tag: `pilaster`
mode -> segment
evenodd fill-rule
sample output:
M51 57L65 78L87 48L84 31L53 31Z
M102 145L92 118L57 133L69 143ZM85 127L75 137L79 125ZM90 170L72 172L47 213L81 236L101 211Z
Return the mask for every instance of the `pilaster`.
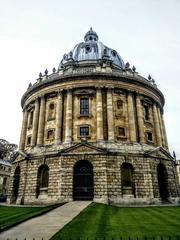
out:
M22 125L21 134L19 146L19 150L24 150L25 146L26 138L27 129L28 117L28 113L26 107L23 111L23 118Z
M41 96L40 102L40 106L39 121L38 133L37 140L37 145L43 145L44 137L44 132L45 116L45 97L43 96Z
M157 106L155 102L153 105L153 109L154 123L155 130L156 140L157 146L162 146L161 134L160 130L160 126L158 116Z
M66 115L66 121L65 136L65 143L71 143L72 141L72 89L68 89L67 92L67 100Z
M139 140L141 143L145 143L144 125L143 111L142 107L141 98L140 100L140 96L138 93L136 96L136 101L137 117L138 124L139 136Z
M135 119L134 103L133 100L133 93L132 91L128 91L127 99L128 101L128 113L129 125L130 141L135 142L136 140L136 134Z
M63 107L62 92L58 92L58 99L56 111L56 127L55 138L55 142L57 145L61 143L62 127L62 121L63 111Z
M34 146L36 145L37 140L38 126L39 110L39 102L38 97L35 101L35 107L33 121L32 137L31 145Z
M115 138L114 137L115 133L114 135L114 119L113 104L113 96L112 92L113 90L112 88L108 88L107 91L107 115L108 131L108 140L113 142Z
M98 87L96 90L96 104L97 120L97 141L100 141L104 140L103 131L103 114L102 99L102 88Z

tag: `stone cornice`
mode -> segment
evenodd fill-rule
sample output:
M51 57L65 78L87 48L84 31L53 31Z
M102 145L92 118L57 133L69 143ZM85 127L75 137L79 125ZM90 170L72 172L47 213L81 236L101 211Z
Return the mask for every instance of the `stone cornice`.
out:
M88 79L99 80L97 79L110 80L116 80L132 84L136 86L140 86L150 90L160 97L161 101L161 104L164 105L164 97L162 93L157 87L153 85L144 78L138 75L137 77L130 75L125 74L122 72L115 71L111 73L104 72L106 73L100 72L94 72L79 74L80 73L73 74L59 75L55 74L50 76L51 77L47 79L40 82L36 83L26 91L22 97L21 102L22 107L27 99L34 93L38 92L38 91L43 89L46 87L54 85L58 83L62 83L67 82L72 80L74 81L83 79L85 81Z

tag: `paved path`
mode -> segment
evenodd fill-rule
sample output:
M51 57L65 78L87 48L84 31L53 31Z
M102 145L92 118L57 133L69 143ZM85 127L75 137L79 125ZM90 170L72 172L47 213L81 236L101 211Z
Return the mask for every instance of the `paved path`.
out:
M29 220L1 233L0 236L0 240L15 240L16 238L19 240L24 240L26 237L26 240L33 240L33 238L36 240L47 240L51 238L56 232L69 222L91 203L90 201L73 201L75 202L70 202L47 213L43 215Z

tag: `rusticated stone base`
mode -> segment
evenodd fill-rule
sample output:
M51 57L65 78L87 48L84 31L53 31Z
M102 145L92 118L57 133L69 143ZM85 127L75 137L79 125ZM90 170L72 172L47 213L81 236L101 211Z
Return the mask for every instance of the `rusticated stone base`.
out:
M167 171L167 185L168 197L167 201L172 202L178 201L177 197L179 196L179 187L176 178L176 173L172 164L172 160L166 156L159 150L158 154L151 155L147 155L140 153L130 153L124 154L120 152L108 152L102 148L96 147L89 144L79 144L76 146L72 146L65 151L54 154L46 154L32 155L28 159L18 158L14 163L13 161L11 176L11 184L9 188L9 194L8 201L12 203L14 198L13 178L16 167L19 166L21 170L20 173L20 181L17 200L16 201L17 204L46 204L58 202L68 202L73 200L73 173L74 165L79 161L87 160L92 164L93 170L93 200L97 202L124 204L156 204L161 202L160 190L158 180L157 167L159 163L163 164ZM42 195L37 195L37 184L38 168L44 164L48 166L49 170L49 178L48 187ZM123 163L131 164L133 171L133 187L124 187L122 181L122 176L121 167Z

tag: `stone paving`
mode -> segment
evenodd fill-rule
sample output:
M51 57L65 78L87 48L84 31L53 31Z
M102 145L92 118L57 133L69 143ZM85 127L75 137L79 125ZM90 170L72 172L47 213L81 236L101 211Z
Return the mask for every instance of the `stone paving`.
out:
M43 215L29 220L1 233L0 236L0 240L17 240L15 239L22 240L34 240L32 239L39 240L47 240L51 238L56 232L62 228L76 216L92 202L88 201L73 201L75 202L70 202L51 211Z

